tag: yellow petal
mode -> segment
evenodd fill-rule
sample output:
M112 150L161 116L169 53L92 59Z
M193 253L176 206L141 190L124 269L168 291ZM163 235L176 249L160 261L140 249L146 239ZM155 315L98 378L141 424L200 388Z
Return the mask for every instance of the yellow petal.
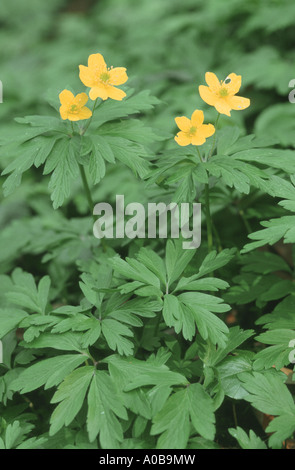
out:
M221 98L220 99L216 101L215 106L216 110L221 114L224 114L228 116L231 116L230 112L231 110L231 108L225 99Z
M78 114L78 115L81 120L88 119L92 116L92 111L88 108L84 106L85 107L82 107Z
M68 106L72 104L74 100L74 96L73 93L68 90L64 89L59 95L59 98L62 105Z
M211 124L204 124L206 125L202 125L199 131L201 131L205 138L207 138L211 136L215 133L215 127Z
M91 100L96 100L97 98L101 98L102 100L106 100L108 97L109 96L106 90L106 87L102 85L100 86L96 86L90 89L89 96Z
M213 93L210 90L207 86L200 85L199 88L199 92L202 99L208 104L212 106L215 106L215 104L218 99L218 97Z
M75 104L79 107L83 107L87 102L88 101L88 97L86 93L81 93L77 95L76 96L74 100L74 104Z
M183 116L181 117L177 117L176 116L175 121L180 130L186 132L192 127L191 122L187 117Z
M241 85L241 80L242 80L240 75L236 75L235 73L231 73L224 81L222 85L224 88L225 86L227 90L229 95L233 95L237 93L240 89Z
M80 71L79 76L81 81L85 86L90 87L94 86L95 82L95 75L93 71L87 67L80 65L79 68Z
M250 105L250 100L247 98L236 96L229 96L231 97L227 97L227 102L231 108L231 109L236 110L243 110L249 107Z
M175 141L181 146L186 146L190 144L191 142L191 138L184 132L179 132L175 137Z
M122 90L118 88L116 88L110 85L107 85L106 87L106 91L107 93L109 98L120 101L126 96L126 93Z
M192 137L191 142L194 145L202 145L204 144L206 140L205 136L201 133L197 132L197 134Z
M204 115L203 111L199 110L195 110L192 115L191 120L192 126L197 127L201 126L203 124L204 120Z
M207 84L211 90L213 92L217 94L221 87L221 85L217 77L214 73L210 72L207 72L205 75L205 79Z
M62 119L65 120L69 117L67 117L68 115L68 107L63 105L60 108L60 114Z
M107 66L103 57L102 54L98 53L97 54L93 54L89 56L88 61L88 67L91 69L98 69L102 72L106 71L107 70Z
M70 121L80 121L81 119L78 114L76 114L68 113L68 115L67 119Z
M110 70L109 69L110 81L111 85L121 85L125 83L128 79L127 73L126 72L126 68L122 67L117 67Z

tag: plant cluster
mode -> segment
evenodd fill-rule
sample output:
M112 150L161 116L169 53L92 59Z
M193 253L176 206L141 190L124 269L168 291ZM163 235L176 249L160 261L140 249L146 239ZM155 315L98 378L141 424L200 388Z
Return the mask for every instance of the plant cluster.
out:
M150 0L138 3L132 0L95 2L85 12L73 12L71 2L57 0L45 2L14 0L0 8L9 48L0 52L3 64L4 103L0 105L4 125L0 134L3 199L0 210L0 337L3 348L3 362L0 366L0 449L21 449L191 449L233 447L261 449L290 447L295 431L294 374L295 348L295 295L294 272L295 210L294 106L288 102L289 62L295 53L289 50L294 7L289 1L228 0L226 9L220 0L179 2ZM96 239L93 234L93 205L104 200L114 205L116 194L124 194L128 202L202 203L202 243L197 250L184 250L181 239ZM80 65L79 75L72 72L89 54L88 66ZM32 68L41 66L39 77L32 79ZM90 39L99 26L99 44ZM32 22L31 34L20 17ZM20 8L19 15L13 18L10 8ZM37 26L31 11L41 15ZM14 74L16 56L20 73ZM106 62L127 66L107 67ZM268 421L262 428L257 417ZM40 51L31 49L40 40ZM20 35L17 43L13 38L16 30ZM243 76L243 98L239 95ZM276 40L283 28L285 37ZM49 34L55 22L56 32Z

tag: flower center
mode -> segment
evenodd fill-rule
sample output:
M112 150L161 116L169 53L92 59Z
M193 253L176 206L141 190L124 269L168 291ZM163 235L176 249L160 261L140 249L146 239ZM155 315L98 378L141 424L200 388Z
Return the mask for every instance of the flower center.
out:
M78 111L77 105L71 105L70 110L71 113L77 113Z
M228 90L225 88L221 88L219 92L220 96L223 97L224 97L228 96Z
M106 72L104 72L100 74L100 80L105 83L110 79L110 74Z
M189 130L189 132L188 130L189 135L194 135L195 134L197 130L196 127L192 126Z

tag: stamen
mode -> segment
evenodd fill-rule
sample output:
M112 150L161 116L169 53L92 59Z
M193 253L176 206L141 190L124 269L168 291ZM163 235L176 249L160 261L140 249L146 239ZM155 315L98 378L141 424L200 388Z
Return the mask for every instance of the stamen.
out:
M225 97L228 96L228 90L225 88L221 88L219 92L219 94L221 97Z

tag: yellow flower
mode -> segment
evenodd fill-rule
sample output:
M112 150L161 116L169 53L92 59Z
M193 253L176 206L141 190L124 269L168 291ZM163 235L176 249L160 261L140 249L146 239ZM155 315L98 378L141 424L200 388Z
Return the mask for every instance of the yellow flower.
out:
M84 105L88 102L88 97L86 93L80 93L75 97L71 91L64 89L59 95L61 105L60 110L60 114L63 120L67 119L71 121L76 121L88 119L92 116L92 111Z
M81 65L79 66L80 72L80 79L84 85L91 88L89 95L92 100L99 98L105 100L109 98L121 101L126 95L126 93L115 86L124 84L128 79L126 72L126 68L122 67L112 68L107 68L107 66L102 55L98 53L89 56L88 61L88 67Z
M181 131L176 135L175 140L178 144L182 146L186 146L190 144L195 145L201 145L205 143L206 139L214 134L215 130L214 126L211 124L203 124L204 118L203 111L199 110L195 110L190 119L184 116L175 118L175 122Z
M241 76L231 73L225 80L220 82L215 74L210 72L206 72L205 79L208 86L199 85L199 92L202 99L208 104L215 107L218 112L230 116L230 110L243 110L250 106L250 99L236 96L241 86Z

